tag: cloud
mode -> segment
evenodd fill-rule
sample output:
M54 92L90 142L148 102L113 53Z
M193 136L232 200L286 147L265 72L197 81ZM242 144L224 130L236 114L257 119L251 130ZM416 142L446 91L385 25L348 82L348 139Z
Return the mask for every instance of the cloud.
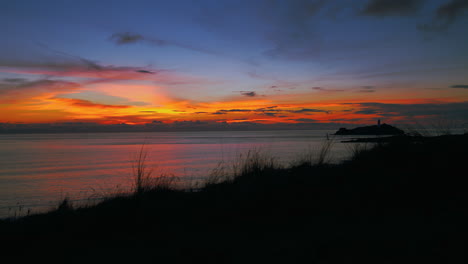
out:
M267 49L260 54L270 59L301 61L312 59L318 59L324 50L330 51L327 41L323 35L334 29L328 27L325 33L321 28L325 20L341 19L342 15L348 15L349 10L355 9L355 1L331 0L297 0L289 1L267 0L260 0L256 1L228 1L214 1L212 5L206 6L198 19L204 27L208 27L209 32L214 32L226 36L229 40L242 39L245 35L254 33L256 37L268 42ZM239 23L249 23L249 31L239 27ZM245 21L239 22L239 17L243 17Z
M61 98L79 99L84 100L91 101L93 102L97 100L100 102L104 102L109 105L117 105L140 106L147 106L150 104L142 101L133 101L125 97L117 96L108 94L104 92L100 92L92 90L87 89L83 89L82 91L71 93L73 94L67 94L59 96Z
M252 91L240 91L240 93L244 96L249 97L253 97L257 96L256 92Z
M162 69L147 69L144 67L118 66L114 65L106 65L99 62L54 49L42 43L37 43L41 50L28 55L27 57L15 56L11 56L7 53L0 54L0 72L6 72L22 74L45 75L59 77L75 77L99 79L131 80L156 79L163 79L167 77L168 70Z
M273 117L273 116L277 116L282 112L284 112L285 111L276 107L278 106L269 106L271 107L267 107L255 109L255 112L260 114L263 115Z
M128 32L124 32L122 33L117 33L113 34L110 38L110 40L114 41L115 43L120 45L127 44L132 44L141 41L145 40L144 39L142 35Z
M319 31L314 20L319 14L323 10L327 8L327 4L331 4L331 1L320 0L314 1L302 1L288 1L286 5L280 1L271 1L259 10L260 16L267 23L272 25L271 30L265 34L266 39L272 43L273 47L264 53L268 57L275 59L300 60L314 58L318 55L323 43L321 42L322 38L319 35Z
M370 0L364 8L361 13L362 15L377 16L399 16L410 15L415 13L419 10L422 5L423 1L419 0Z
M2 79L2 82L11 83L22 83L27 82L27 79L23 78L6 78Z
M298 119L290 119L290 120L299 122L308 123L314 123L318 121L318 120L307 118L300 118Z
M59 94L64 94L77 91L83 87L80 84L73 82L59 80L43 79L31 81L23 80L12 83L0 84L0 102L5 103L15 103L25 99L29 99L40 96L50 96L52 97Z
M340 89L329 89L321 87L312 87L311 89L318 91L329 92L343 92L346 90Z
M360 118L337 118L335 119L329 119L329 121L336 122L346 123L353 122L360 122L364 121Z
M125 45L138 43L142 43L158 47L171 46L194 51L201 53L212 55L224 55L220 53L212 50L211 50L196 46L186 43L176 41L168 40L163 39L151 36L144 36L136 33L128 32L123 32L119 33L116 33L110 36L108 39L118 45Z
M375 87L376 86L361 86L361 89L355 92L362 93L371 93L376 92Z
M272 75L261 74L255 71L250 71L245 73L251 78L254 79L264 80L273 82L268 88L275 90L279 90L280 88L284 88L293 89L304 84L304 82L296 81L291 81L280 79L276 76Z
M134 44L140 42L154 45L161 46L173 45L177 46L177 44L164 40L156 38L150 38L136 33L128 32L123 32L119 33L115 33L108 39L115 43L119 45Z
M329 113L329 111L325 110L318 109L302 108L304 109L295 110L291 110L288 112L295 113Z
M462 17L464 13L468 10L468 0L452 0L447 3L441 5L436 9L435 16L432 22L420 25L418 27L419 30L429 32L437 32L444 31L457 20Z
M362 108L354 113L367 114L377 114L383 116L401 116L407 118L433 118L431 119L443 118L449 120L466 122L468 119L468 102L462 102L458 103L435 103L413 104L396 104L374 103L364 103L356 104Z
M112 105L96 103L92 102L88 100L77 99L67 98L59 98L55 97L57 98L50 98L53 100L63 102L70 105L74 106L83 107L93 108L108 109L117 109L128 108L131 106L125 105Z
M453 85L449 87L451 88L455 88L464 89L468 89L468 85Z
M356 114L372 115L380 113L380 111L373 109L369 109L371 110L362 110L354 112Z
M136 70L136 72L148 74L154 74L154 72L146 70Z
M444 20L448 23L451 23L462 15L464 11L468 10L468 0L451 0L451 1L447 3L440 6L439 7L436 12L437 18Z
M102 79L129 80L133 79L138 80L147 78L144 74L155 73L160 73L166 70L151 71L136 67L106 65L102 65L97 62L79 57L68 58L66 57L61 56L45 61L22 61L0 60L0 72L7 72L23 74L45 75L61 77L76 77Z
M32 124L22 124L0 123L0 133L5 132L9 133L42 132L136 132L163 131L230 131L260 130L291 129L317 129L319 128L334 129L338 128L335 123L323 123L315 122L311 119L295 120L291 120L299 123L280 123L268 124L248 121L244 119L240 119L235 122L228 123L221 120L216 121L184 120L173 122L163 122L159 120L151 120L137 116L128 115L130 116L110 117L109 123L99 125L100 119L76 119L72 122ZM132 125L126 124L127 121L138 124Z
M273 117L278 115L278 113L272 112L264 112L261 114L268 116Z
M247 113L263 115L272 117L281 115L282 117L286 117L285 114L300 114L321 113L325 113L329 114L331 112L330 111L318 109L304 108L295 110L278 108L277 106L271 106L269 107L260 108L254 109L222 109L212 113L213 114L217 115L221 115L231 113Z
M1 57L3 54L0 55L0 72L5 72L19 74L38 75L42 76L44 75L52 77L71 77L86 78L81 83L84 85L111 81L130 80L145 80L152 81L158 84L172 85L191 84L207 84L208 80L180 74L171 70L163 69L148 69L141 67L107 65L91 60L72 55L57 51L52 56L38 57L33 57L26 59L6 59ZM16 80L17 83L22 82L21 78L6 78L0 81L12 83Z
M361 89L363 90L359 90L356 92L363 93L372 93L377 91L370 89Z
M219 110L219 112L225 112L223 113L232 112L250 112L254 110L246 109L227 109L229 110L221 109L223 110Z

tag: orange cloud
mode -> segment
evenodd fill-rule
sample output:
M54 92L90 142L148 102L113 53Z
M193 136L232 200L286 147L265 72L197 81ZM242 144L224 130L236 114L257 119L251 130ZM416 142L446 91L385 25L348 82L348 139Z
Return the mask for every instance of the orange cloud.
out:
M96 77L98 72L102 73L98 80L78 82L47 79L30 81L20 78L0 81L0 108L2 115L0 122L46 122L78 120L105 123L121 123L138 124L149 123L156 120L168 123L179 121L202 121L235 123L240 122L254 122L270 124L277 123L294 123L315 122L319 123L340 122L368 123L383 116L387 120L403 121L410 116L427 118L434 115L425 115L422 105L431 106L461 102L464 98L436 96L418 97L416 93L408 95L388 91L362 94L344 91L337 93L318 93L312 89L308 92L301 91L279 94L266 94L247 91L249 95L231 91L224 97L219 97L212 101L202 101L193 99L194 92L188 93L190 85L178 87L150 84L146 82L113 82L113 78L125 77L131 79L133 75L151 76L143 78L152 78L159 75L122 68L97 69L86 71L81 68L76 72L72 66L63 71L64 76L81 77ZM187 81L172 75L167 81L174 83ZM61 73L58 69L52 67L49 73ZM443 107L433 107L431 111L435 113L436 109L449 110ZM457 105L458 109L464 110L463 106Z
M44 80L28 81L23 81L18 83L10 84L0 84L0 103L17 103L28 99L32 99L36 97L41 97L46 94L49 96L54 96L59 94L72 93L82 88L80 84L73 82L63 81L59 80L55 80L43 79Z
M54 100L61 101L73 106L89 108L89 107L94 108L113 109L117 109L128 108L131 106L123 105L112 105L95 103L91 102L92 101L78 99L64 98L52 98L52 100Z

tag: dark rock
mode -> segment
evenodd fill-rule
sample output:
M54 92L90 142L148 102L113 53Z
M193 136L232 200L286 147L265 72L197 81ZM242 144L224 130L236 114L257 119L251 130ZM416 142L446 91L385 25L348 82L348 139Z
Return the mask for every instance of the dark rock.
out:
M386 124L381 124L383 125L375 125L362 127L358 127L353 129L340 128L335 134L336 135L402 135L406 133L402 130L390 125Z

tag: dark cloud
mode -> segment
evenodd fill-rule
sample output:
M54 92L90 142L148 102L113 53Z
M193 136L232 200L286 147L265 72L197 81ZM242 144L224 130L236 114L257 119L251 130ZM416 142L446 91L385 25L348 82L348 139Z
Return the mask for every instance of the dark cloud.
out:
M455 88L464 89L468 89L468 85L453 85L449 87L451 88Z
M244 96L250 97L254 97L257 96L256 92L252 91L240 91L240 93Z
M370 115L381 113L377 110L362 110L354 112L355 114L359 114Z
M452 0L447 3L440 5L435 12L435 16L432 22L420 25L418 27L419 30L427 32L439 32L444 31L452 24L457 20L461 18L468 9L468 0Z
M357 118L347 119L339 118L337 119L331 119L328 121L337 122L347 123L352 122L358 122L363 120L361 118Z
M356 92L363 93L371 93L375 92L375 90L369 89L361 89L363 90L359 90Z
M97 62L90 60L84 58L78 57L79 58L77 59L81 61L83 65L85 65L87 69L92 70L101 71L105 69L105 67L98 64Z
M234 131L257 130L274 130L279 129L283 130L300 129L331 129L336 130L344 124L314 122L314 119L301 119L293 120L299 123L280 123L268 124L253 122L243 119L237 119L241 122L226 123L225 120L207 121L188 121L180 120L173 123L165 122L158 120L151 121L138 115L130 115L119 117L108 117L109 121L114 122L111 124L99 124L99 120L84 120L76 119L72 122L61 123L27 124L0 123L0 133L35 133L80 132L124 132L177 131ZM125 119L129 119L135 122L140 122L144 124L134 125L125 124ZM344 118L344 122L349 121Z
M289 112L296 113L328 113L330 112L326 110L316 109L304 108L302 109L296 110L292 110Z
M255 109L222 109L217 111L211 114L213 114L220 115L230 113L251 113L263 115L268 116L276 116L281 113L283 113L292 112L289 110L278 109L277 106L269 106L271 107L267 107Z
M27 82L27 79L23 78L6 78L2 79L2 82L11 83L22 83Z
M218 52L189 44L182 42L167 40L151 36L144 36L136 33L126 32L121 33L116 33L110 36L109 40L119 45L123 45L139 43L144 43L153 46L163 47L166 46L171 46L194 51L201 53L213 55L221 55L226 56Z
M223 110L219 110L219 112L225 112L223 113L230 112L250 112L253 110L245 109L231 109L225 110L227 109L221 109Z
M317 28L314 23L320 12L327 8L331 1L321 0L312 1L300 0L298 1L288 1L288 4L286 5L280 1L269 1L267 5L262 6L262 10L259 10L260 15L267 23L272 25L272 30L266 33L266 39L272 42L273 47L264 53L268 57L276 59L299 60L309 59L318 56L320 48L323 44Z
M52 98L55 100L67 103L67 104L80 107L96 108L107 109L117 109L128 108L131 106L125 105L113 105L96 103L88 100L77 99L67 98Z
M140 42L146 43L158 46L175 45L177 45L176 44L169 41L157 38L151 37L153 38L146 37L142 35L135 33L128 32L125 32L121 33L116 33L112 35L109 39L113 42L119 45L132 44L134 44Z
M210 114L221 115L229 113L249 113L263 115L271 117L275 116L278 117L286 117L285 113L286 114L295 113L309 114L307 113L330 113L330 111L318 109L314 109L306 108L294 110L277 108L279 107L275 106L270 106L272 107L268 107L253 109L222 109L212 113Z
M282 88L295 89L296 87L304 85L304 82L296 81L290 81L278 78L278 76L262 74L257 72L258 71L249 71L245 73L251 78L254 79L273 81L273 83L267 87L276 91L281 91L280 88Z
M129 32L124 32L122 33L117 33L113 34L110 38L110 40L120 45L125 44L131 44L139 42L144 40L144 38L142 35Z
M371 93L376 92L375 87L373 86L361 86L361 89L356 92L363 93Z
M468 121L468 102L463 102L459 103L436 103L414 104L396 104L374 103L365 103L357 104L362 108L355 113L368 114L378 114L382 116L402 116L408 118L442 118L455 121L460 121L464 122Z
M468 0L451 0L451 1L447 3L440 6L439 7L436 12L437 18L440 19L447 21L447 23L451 23L462 15L468 8Z
M312 87L311 89L318 91L331 92L342 92L346 90L340 89L329 89L321 87Z
M290 119L290 120L299 122L308 123L314 123L318 121L314 119L304 118L300 118L298 119Z
M202 15L199 19L203 26L207 26L209 31L223 34L233 40L240 39L244 36L246 31L239 27L239 17L249 18L253 17L261 23L251 23L249 30L269 42L268 49L261 54L271 58L285 60L294 60L301 61L313 58L317 59L324 49L328 49L328 45L324 45L324 40L320 26L325 19L334 19L339 17L349 10L354 9L356 4L352 1L332 0L297 0L289 1L267 0L260 0L256 1L216 1L203 11Z
M419 10L422 5L423 1L419 0L370 0L366 5L360 14L374 16L395 16L410 15L415 13Z
M0 84L0 102L7 103L14 103L20 100L27 98L32 98L39 95L48 94L52 95L69 93L80 89L81 85L77 83L59 80L43 79L38 80L30 81L24 81L16 83L12 83Z
M256 37L260 37L268 42L268 48L261 53L269 59L273 59L297 61L308 61L312 59L317 62L322 61L329 63L333 60L341 60L349 56L345 50L354 52L358 49L367 51L367 47L371 48L375 46L371 44L354 43L352 39L343 35L342 41L337 41L337 36L342 35L338 30L331 28L323 30L322 25L330 20L340 20L344 22L343 27L347 26L344 20L352 14L357 13L358 3L363 1L323 0L299 0L289 1L267 0L257 1L235 1L230 4L220 0L217 8L212 5L203 12L202 24L208 26L210 32L215 31L220 34L224 34L232 40L245 36L246 31L239 28L239 17L245 17L254 16L259 23L252 23L249 32L255 32ZM330 34L335 36L330 38Z
M140 73L152 73L161 72L165 70L151 71L138 67L118 66L110 65L103 65L95 61L61 52L54 52L55 57L50 57L46 60L34 58L27 60L8 60L0 58L0 67L4 69L1 71L24 74L28 74L70 77L80 77L102 79L141 79L142 77ZM20 78L9 78L10 82L14 81L21 82ZM3 80L8 82L8 78Z
M74 93L66 95L60 96L58 97L68 98L79 99L93 101L97 98L98 98L98 100L106 102L106 104L114 105L118 105L141 106L147 106L150 104L149 103L141 101L132 101L127 98L118 96L110 95L105 93L87 90L82 93Z
M277 110L277 106L272 106L270 107L261 108L254 110L254 111L263 115L270 116L270 117L277 116L281 113L279 112L284 112L284 110L278 109Z
M154 74L154 72L146 70L137 70L135 71L139 73L150 74Z

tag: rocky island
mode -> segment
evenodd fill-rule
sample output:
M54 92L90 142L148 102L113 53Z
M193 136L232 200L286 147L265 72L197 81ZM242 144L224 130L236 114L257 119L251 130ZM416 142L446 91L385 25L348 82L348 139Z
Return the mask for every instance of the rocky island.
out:
M354 128L354 129L341 128L334 134L337 135L404 135L405 133L403 130L387 124L380 124L380 120L379 120L377 125L374 125Z

